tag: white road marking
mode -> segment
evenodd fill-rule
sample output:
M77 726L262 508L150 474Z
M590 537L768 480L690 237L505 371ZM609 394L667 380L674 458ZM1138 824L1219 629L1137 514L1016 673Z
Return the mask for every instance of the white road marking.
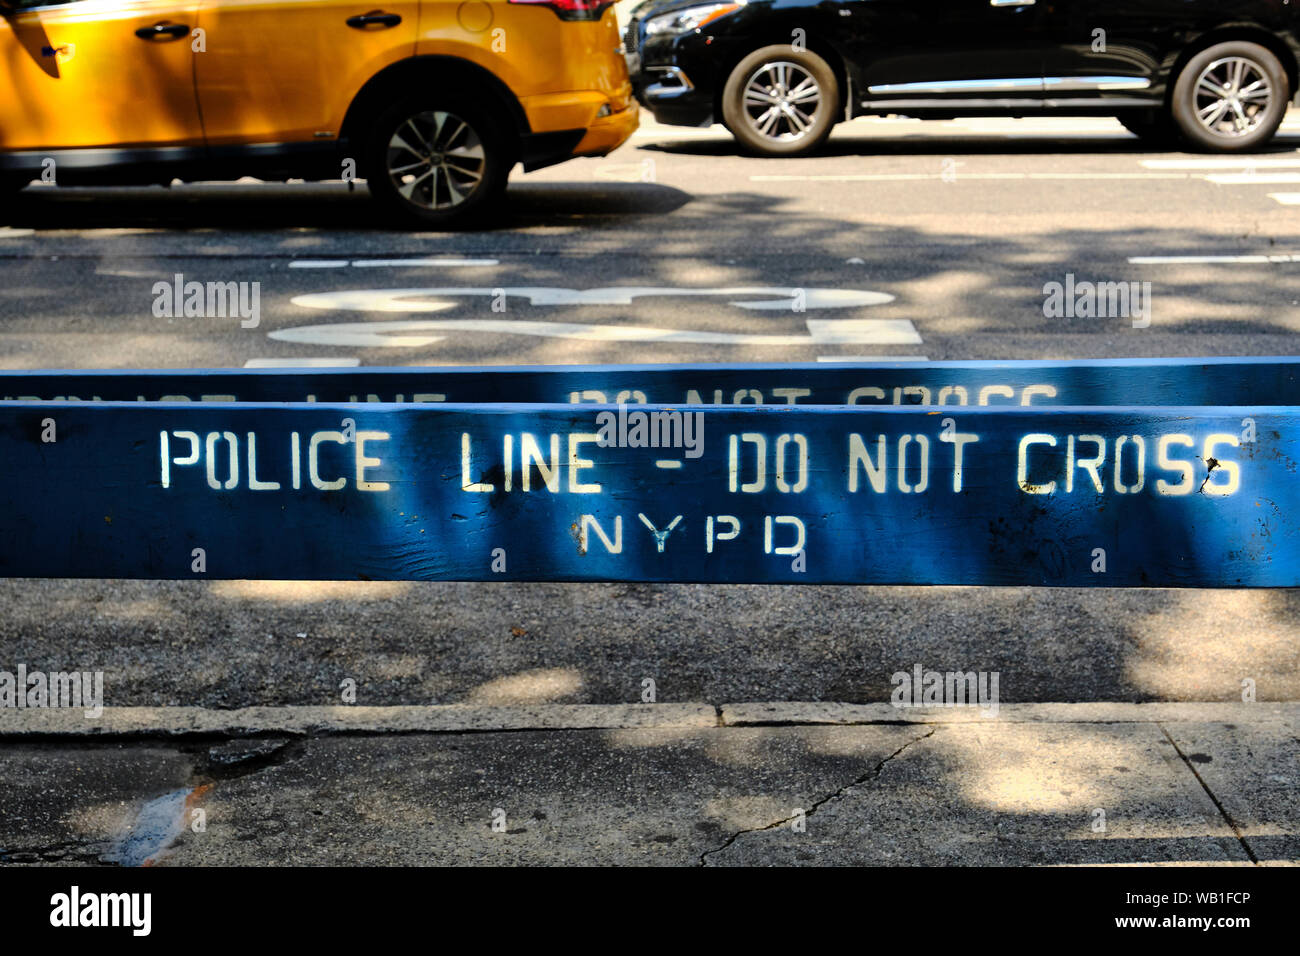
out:
M627 306L642 298L711 297L728 298L730 304L747 310L796 311L881 305L895 300L891 294L865 290L773 287L749 287L697 288L620 286L581 290L555 287L445 287L347 290L299 295L291 300L294 305L315 309L385 312L436 312L452 308L457 304L444 299L466 297L488 297L503 304L512 298L525 298L533 306L573 306L592 305ZM750 301L735 301L736 296L757 296L776 297Z
M1142 160L1141 165L1146 168L1161 170L1194 170L1290 168L1300 168L1300 158L1288 159L1259 157L1254 159L1248 158L1167 159Z
M377 267L416 267L420 266L437 267L454 267L461 266L484 267L497 266L500 260L487 258L478 259L436 258L410 259L355 260L351 264L354 268Z
M270 339L303 344L360 347L420 347L439 342L447 336L424 334L431 332L511 334L601 342L712 344L782 347L836 344L875 345L918 345L922 340L909 320L874 319L806 320L808 335L713 332L634 326L496 319L429 319L329 324L307 326L269 332Z
M1147 265L1166 264L1259 264L1300 262L1300 255L1283 254L1279 255L1192 255L1170 256L1147 256L1129 257L1127 261L1131 264Z
M654 342L775 346L803 346L814 344L916 345L922 342L910 320L831 319L805 319L808 336L667 329L641 326L478 318L320 324L271 332L271 339L306 344L361 347L421 347L444 340L444 335L419 334L439 331L529 335L606 342ZM485 296L503 304L510 298L524 298L533 306L630 305L645 297L724 297L734 306L748 310L797 312L881 305L895 300L890 294L866 290L764 287L687 288L625 286L581 290L552 287L449 287L336 291L295 296L290 302L301 307L334 310L421 313L444 311L459 305L448 297ZM737 300L738 295L768 297L755 300Z
M95 275L102 276L141 279L156 279L159 274L155 271L96 268Z
M289 267L301 269L330 269L351 267L355 268L378 267L455 267L460 266L483 267L500 265L498 259L429 258L403 259L351 260L341 259L321 260L296 259L290 262Z
M359 358L339 357L335 358L323 357L313 358L258 358L248 360L243 367L247 369L308 368L358 367L361 363Z
M1140 164L1145 168L1156 171L1177 170L1193 171L1208 171L1200 178L1217 185L1256 185L1300 183L1300 158L1256 157L1170 159L1156 159L1142 160ZM1285 205L1299 204L1291 198L1299 194L1291 193L1270 193L1268 197ZM1259 172L1271 169L1275 172Z
M1205 180L1220 185L1284 184L1295 184L1300 183L1300 172L1294 173L1247 173L1214 174L1206 175Z
M820 363L842 363L865 364L875 364L901 362L929 362L928 356L860 355L845 355L843 356L817 356L816 361Z
M1048 173L1011 172L1005 173L959 173L955 175L940 172L909 174L899 173L889 174L797 175L754 175L749 177L751 182L890 182L942 180L1056 180L1077 181L1100 180L1134 180L1175 179L1184 180L1193 178L1191 173L1086 173L1082 172Z

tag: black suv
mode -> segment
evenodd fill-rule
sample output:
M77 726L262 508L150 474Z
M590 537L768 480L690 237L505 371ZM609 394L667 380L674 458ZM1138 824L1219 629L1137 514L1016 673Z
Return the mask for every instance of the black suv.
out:
M1297 84L1297 61L1300 56L1300 3L1289 0L746 0L649 0L633 10L624 45L639 99L662 123L695 127L721 121L747 150L764 155L799 155L820 146L838 120L865 115L899 115L937 119L961 116L1110 115L1141 138L1170 143L1179 138L1207 151L1246 151L1264 144L1278 128Z

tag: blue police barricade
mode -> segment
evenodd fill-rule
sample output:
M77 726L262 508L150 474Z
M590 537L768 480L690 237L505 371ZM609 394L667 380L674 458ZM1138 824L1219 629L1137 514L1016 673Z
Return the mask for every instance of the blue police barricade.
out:
M1235 358L1231 359L1145 359L1054 362L1035 361L861 364L552 366L493 368L372 368L338 369L0 372L0 399L19 400L175 401L473 403L700 403L704 404L1030 406L1057 405L1132 406L1183 405L1300 405L1300 358Z
M609 581L1102 586L1290 587L1300 578L1298 411L1285 407L1058 408L713 406L76 403L4 403L0 405L0 575L56 577Z

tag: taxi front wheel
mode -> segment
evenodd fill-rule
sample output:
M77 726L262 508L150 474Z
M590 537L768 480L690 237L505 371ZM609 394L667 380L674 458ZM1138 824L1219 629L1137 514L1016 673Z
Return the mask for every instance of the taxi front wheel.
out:
M502 201L514 157L508 137L490 109L471 99L431 100L413 97L386 110L374 124L368 143L365 168L368 185L375 199L402 220L412 225L462 227L486 221Z

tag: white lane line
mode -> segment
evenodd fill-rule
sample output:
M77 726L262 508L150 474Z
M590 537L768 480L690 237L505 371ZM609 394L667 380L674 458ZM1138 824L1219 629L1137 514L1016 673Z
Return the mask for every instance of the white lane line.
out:
M929 362L928 356L860 355L844 355L842 356L817 356L816 361L820 363L842 363L865 364L877 364L899 362Z
M1262 174L1250 172L1244 173L1220 174L1210 174L1205 177L1207 181L1220 185L1284 184L1295 184L1300 183L1300 172L1292 173L1266 173Z
M746 310L775 311L801 311L881 305L894 301L894 295L868 290L808 288L752 287L703 288L619 286L580 290L556 287L490 287L484 286L345 290L296 296L291 301L294 305L312 308L378 312L436 312L454 308L458 303L451 301L429 301L440 296L456 297L525 298L534 306L632 305L637 299L668 297L699 297L776 296L761 300L732 300L730 304Z
M1281 255L1192 255L1170 256L1147 256L1129 257L1127 261L1131 264L1147 265L1168 264L1271 264L1300 262L1300 254L1285 254Z
M499 260L483 258L479 259L449 258L414 258L404 259L350 260L342 259L320 260L296 259L290 262L289 267L299 269L323 269L381 267L387 268L412 267L486 267L499 265Z
M739 345L780 347L822 345L919 345L922 340L910 320L877 319L805 320L808 334L734 333L616 325L516 320L468 319L448 319L336 323L270 331L270 339L313 345L360 347L422 347L441 341L447 336L428 333L445 332L461 335L470 332L533 336L603 342L618 342Z
M484 267L497 266L500 260L487 258L476 259L438 258L414 258L405 259L354 260L351 264L353 268L376 267L452 267L463 266Z
M1294 193L1280 193L1269 193L1268 196L1278 202L1284 205L1300 205L1300 192Z
M246 361L243 368L250 369L307 368L347 368L360 366L360 358L339 357L335 358L325 357L316 357L312 358L257 358Z
M899 182L907 181L952 180L1059 180L1076 181L1099 180L1138 180L1171 179L1184 180L1195 178L1189 173L966 173L958 172L954 175L941 173L907 174L782 175L753 175L749 177L751 182Z
M1113 137L1132 135L1111 118L1099 118L1093 123L1078 120L1066 121L1060 118L1025 119L1017 121L1009 121L999 118L975 118L947 121L926 121L909 117L859 117L852 123L837 127L836 133L852 135L852 131L860 128L909 126L925 132L941 135L956 133L960 134L1017 135L1027 134L1044 136L1088 134ZM730 134L718 124L708 128L668 126L652 122L633 133L633 138L654 138L711 136L730 139ZM1300 120L1286 119L1280 127L1282 132L1300 131Z
M1288 159L1258 157L1254 159L1246 158L1176 159L1160 159L1144 160L1140 163L1144 168L1160 170L1206 170L1266 168L1271 169L1281 168L1285 169L1300 168L1300 158Z

